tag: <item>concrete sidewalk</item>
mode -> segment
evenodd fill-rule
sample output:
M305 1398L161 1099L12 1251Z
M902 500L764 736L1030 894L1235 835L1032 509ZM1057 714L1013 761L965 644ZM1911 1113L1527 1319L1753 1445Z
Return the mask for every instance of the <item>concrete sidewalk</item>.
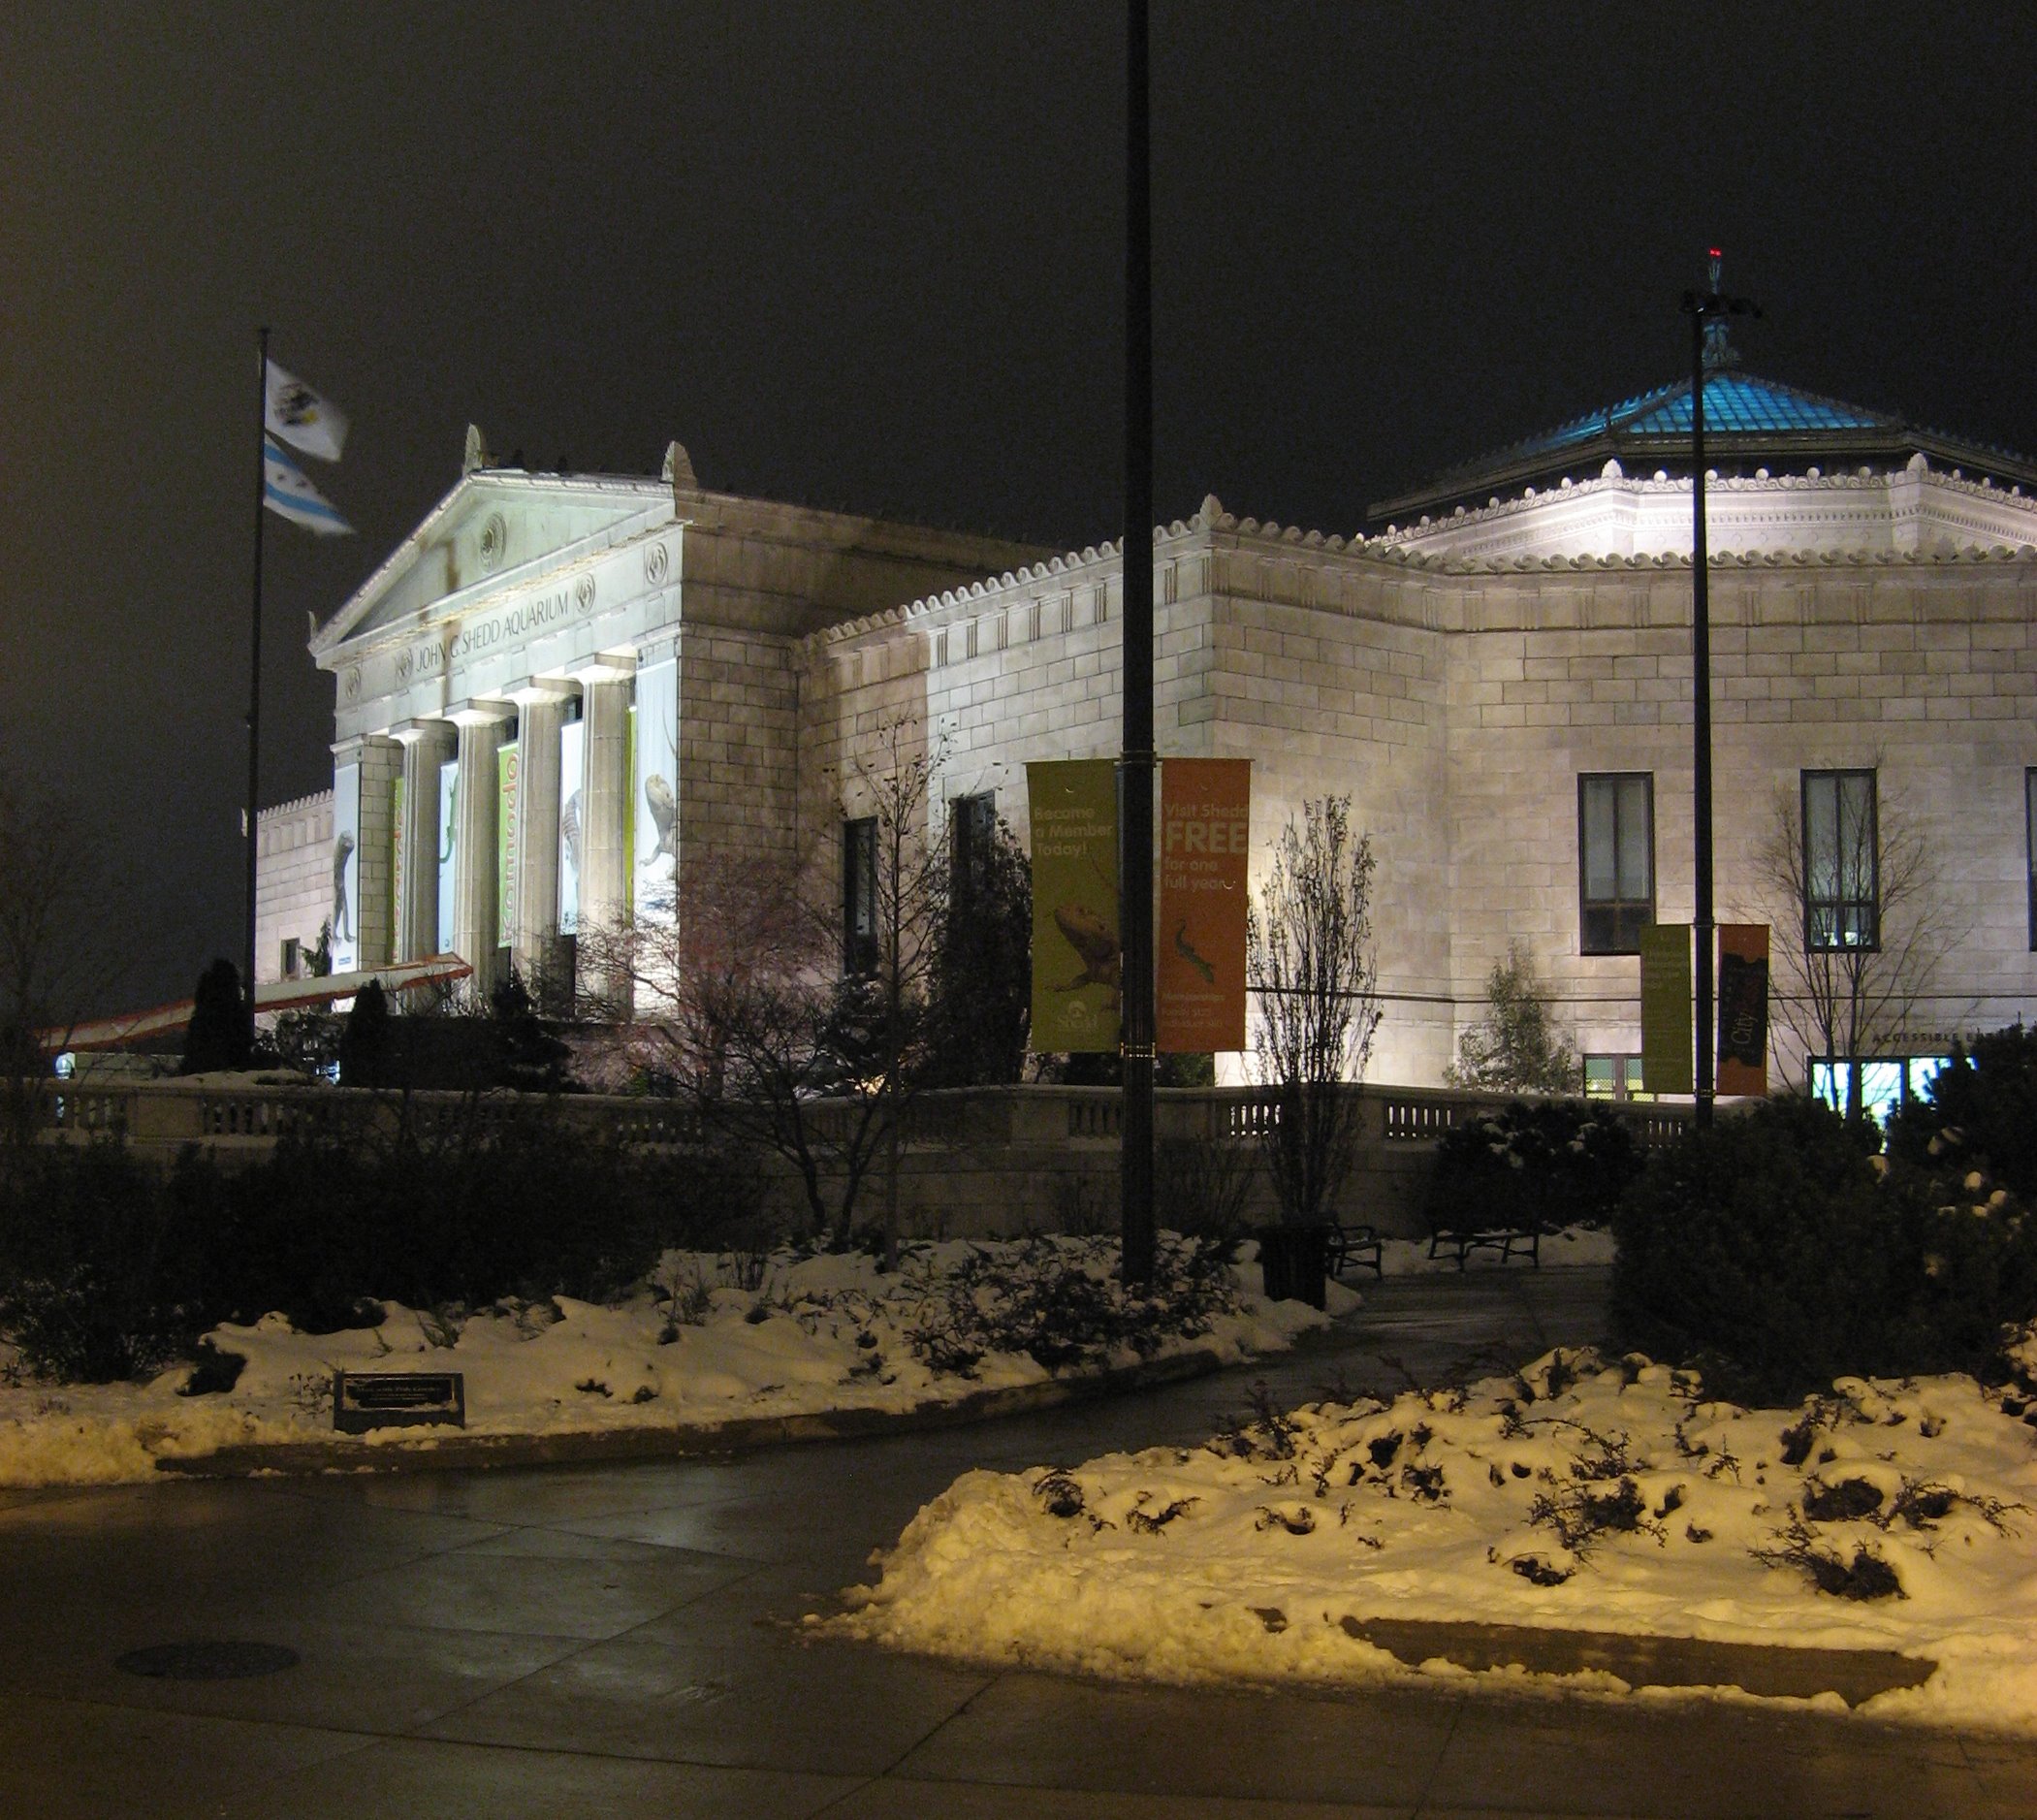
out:
M976 1672L802 1638L795 1620L867 1574L865 1559L963 1469L1069 1462L1119 1447L1193 1442L1241 1413L1256 1376L1281 1403L1436 1378L1483 1348L1510 1364L1598 1331L1604 1275L1514 1268L1385 1283L1359 1314L1269 1366L969 1429L610 1468L189 1484L0 1497L0 1808L5 1816L326 1816L749 1815L1098 1817L1283 1820L1305 1815L2004 1816L2037 1813L2037 1746L1902 1731L1800 1709L1489 1696L1438 1688L1335 1697L1097 1685L1039 1674ZM136 1678L113 1666L128 1649L204 1638L283 1644L302 1660L267 1677L207 1681Z

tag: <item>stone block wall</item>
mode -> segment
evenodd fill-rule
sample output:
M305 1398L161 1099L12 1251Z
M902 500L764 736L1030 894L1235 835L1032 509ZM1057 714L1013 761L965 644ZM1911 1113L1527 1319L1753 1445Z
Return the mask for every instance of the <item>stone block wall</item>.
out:
M1718 918L1772 923L1777 948L1800 940L1800 906L1779 895L1761 857L1782 808L1795 815L1803 769L1875 769L1885 849L1899 829L1921 833L1930 849L1931 902L1944 933L1942 965L1908 1021L1917 1048L2009 1020L2037 994L2037 958L2028 951L2022 771L2037 762L2037 582L2022 564L1918 560L1805 575L1799 567L1723 568L1712 579L1714 878ZM1467 581L1461 608L1468 630L1449 641L1449 894L1457 934L1459 1022L1478 1016L1484 974L1513 937L1527 943L1583 1049L1639 1049L1638 961L1579 953L1577 776L1631 770L1653 775L1657 917L1689 921L1694 910L1689 570L1654 579L1620 573ZM1800 1080L1800 1055L1786 1042L1776 1062ZM1773 989L1789 990L1789 964L1778 955Z
M257 983L281 979L282 944L286 939L297 939L306 956L316 947L321 925L331 913L333 893L332 846L334 835L334 794L328 790L259 812L258 820L258 878L256 927Z
M784 861L795 851L798 799L797 750L798 686L794 645L787 638L732 627L687 624L679 636L681 750L678 756L682 865L704 863L740 867L759 856Z

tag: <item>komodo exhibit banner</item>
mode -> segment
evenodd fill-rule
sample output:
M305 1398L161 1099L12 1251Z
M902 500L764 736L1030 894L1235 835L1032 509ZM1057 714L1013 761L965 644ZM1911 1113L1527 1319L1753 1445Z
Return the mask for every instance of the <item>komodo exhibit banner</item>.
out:
M1109 758L1031 763L1027 765L1034 893L1032 1047L1038 1053L1116 1051L1120 1040L1122 961L1116 854L1116 763Z
M1716 1089L1721 1095L1763 1096L1766 1095L1767 1004L1769 931L1767 925L1723 924L1719 926L1717 1073Z
M1196 1053L1244 1049L1246 1038L1246 927L1251 760L1166 758L1162 764L1160 858L1161 907L1156 944L1158 964L1158 1047L1163 1053Z

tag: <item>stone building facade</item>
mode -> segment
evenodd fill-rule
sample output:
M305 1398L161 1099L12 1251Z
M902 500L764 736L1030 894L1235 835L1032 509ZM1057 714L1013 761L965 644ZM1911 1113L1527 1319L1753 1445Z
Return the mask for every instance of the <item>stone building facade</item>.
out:
M312 642L336 683L335 814L357 842L360 965L451 947L488 973L557 954L568 865L578 867L578 916L673 914L684 881L757 860L839 864L843 817L858 814L852 760L901 721L940 757L934 808L987 794L1024 839L1024 764L1118 749L1122 600L1116 546L1062 554L738 498L699 488L677 446L659 481L473 469ZM1216 500L1156 532L1156 734L1162 754L1253 758L1256 856L1307 798L1347 793L1375 845L1382 1026L1373 1075L1411 1085L1439 1080L1510 942L1522 942L1601 1086L1639 1085L1636 922L1693 916L1689 382L1503 452L1381 510L1378 529L1347 538L1233 516ZM1939 1053L1954 1035L2037 1014L2037 468L1741 373L1725 355L1707 374L1717 908L1722 920L1774 921L1778 945L1802 941L1803 905L1779 904L1764 848L1784 817L1871 803L1870 841L1921 840L1939 936L1933 976L1876 1042L1894 1055ZM579 768L579 854L563 842L561 765ZM280 906L283 878L269 855L278 813L265 819L264 891ZM1780 1072L1800 1080L1805 1058L1777 1034ZM446 765L497 786L445 793Z

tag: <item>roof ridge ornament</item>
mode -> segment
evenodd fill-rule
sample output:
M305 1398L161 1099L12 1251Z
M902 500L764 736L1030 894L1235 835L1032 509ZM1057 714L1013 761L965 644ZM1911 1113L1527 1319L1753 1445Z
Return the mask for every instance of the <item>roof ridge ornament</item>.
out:
M1732 367L1740 364L1740 355L1732 342L1726 311L1704 312L1703 370L1707 373ZM1727 303L1729 308L1735 300L1721 299L1722 249L1712 248L1708 250L1709 298L1715 302ZM1750 312L1758 315L1758 307Z
M462 477L492 465L492 460L481 431L476 425L470 423L466 428L462 463Z

